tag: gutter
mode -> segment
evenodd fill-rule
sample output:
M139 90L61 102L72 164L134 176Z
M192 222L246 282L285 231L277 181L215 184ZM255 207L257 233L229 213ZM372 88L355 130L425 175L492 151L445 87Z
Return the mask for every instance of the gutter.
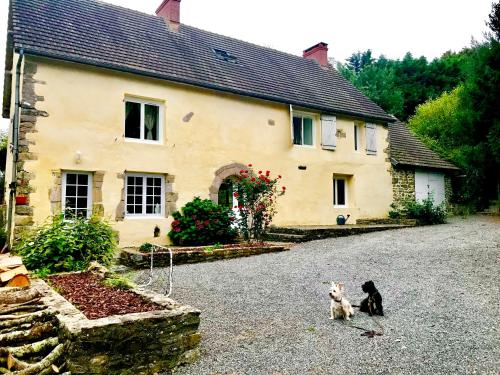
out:
M17 189L17 165L19 153L19 139L20 109L21 105L20 100L20 88L21 68L24 56L24 50L20 48L16 69L15 101L12 131L12 141L11 145L12 149L12 170L11 181L9 185L10 190L7 217L6 238L6 242L3 250L11 247L12 237L12 224L14 205L14 200Z
M274 96L250 93L240 90L228 88L204 82L199 82L178 77L172 77L135 68L116 65L111 63L99 62L93 59L87 59L78 57L66 56L61 56L60 54L37 50L25 49L25 54L55 59L68 62L77 63L128 73L184 84L213 90L226 92L242 96L290 105L321 111L325 114L336 115L340 114L357 118L369 121L389 123L397 121L391 116L384 117L382 116L367 116L359 113L343 110L334 110L319 106L309 105L299 102L295 102Z

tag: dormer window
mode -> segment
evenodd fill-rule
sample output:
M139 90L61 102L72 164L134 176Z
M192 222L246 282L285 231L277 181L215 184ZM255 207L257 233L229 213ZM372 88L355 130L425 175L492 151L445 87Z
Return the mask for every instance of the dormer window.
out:
M236 56L232 55L226 51L219 49L213 49L213 51L215 54L216 58L224 61L236 64L238 62Z

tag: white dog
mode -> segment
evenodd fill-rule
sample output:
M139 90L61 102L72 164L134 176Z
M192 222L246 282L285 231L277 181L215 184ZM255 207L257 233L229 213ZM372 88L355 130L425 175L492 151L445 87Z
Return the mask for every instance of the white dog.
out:
M330 319L334 319L342 317L345 320L350 320L350 317L354 315L354 312L352 307L348 300L343 296L344 287L344 283L338 283L332 282L332 283L329 295L330 295L331 299L330 313L331 313Z

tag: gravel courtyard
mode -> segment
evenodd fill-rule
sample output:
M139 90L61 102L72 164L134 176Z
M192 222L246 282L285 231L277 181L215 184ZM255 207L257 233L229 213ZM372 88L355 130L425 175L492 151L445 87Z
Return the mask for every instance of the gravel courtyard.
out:
M458 374L498 374L500 370L499 299L499 267L500 219L485 217L475 217L466 219L455 218L445 225L396 230L306 243L296 246L288 252L224 261L175 267L173 298L182 303L190 304L202 310L202 358L197 364L178 369L175 374ZM368 279L374 280L384 298L385 317L378 320L385 326L385 336L370 338L360 336L361 331L347 326L342 322L329 320L329 289L331 280L345 281L348 300L357 304L363 296L360 285ZM361 312L352 319L354 324L369 328L377 328L371 318Z

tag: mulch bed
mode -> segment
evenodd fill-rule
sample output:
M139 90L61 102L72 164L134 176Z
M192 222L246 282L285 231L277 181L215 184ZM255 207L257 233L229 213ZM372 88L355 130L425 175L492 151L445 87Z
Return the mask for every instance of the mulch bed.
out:
M103 285L100 278L89 272L83 272L49 277L49 281L54 288L69 301L74 305L89 319L97 319L114 315L121 315L131 313L144 312L164 309L160 306L147 300L133 292Z

